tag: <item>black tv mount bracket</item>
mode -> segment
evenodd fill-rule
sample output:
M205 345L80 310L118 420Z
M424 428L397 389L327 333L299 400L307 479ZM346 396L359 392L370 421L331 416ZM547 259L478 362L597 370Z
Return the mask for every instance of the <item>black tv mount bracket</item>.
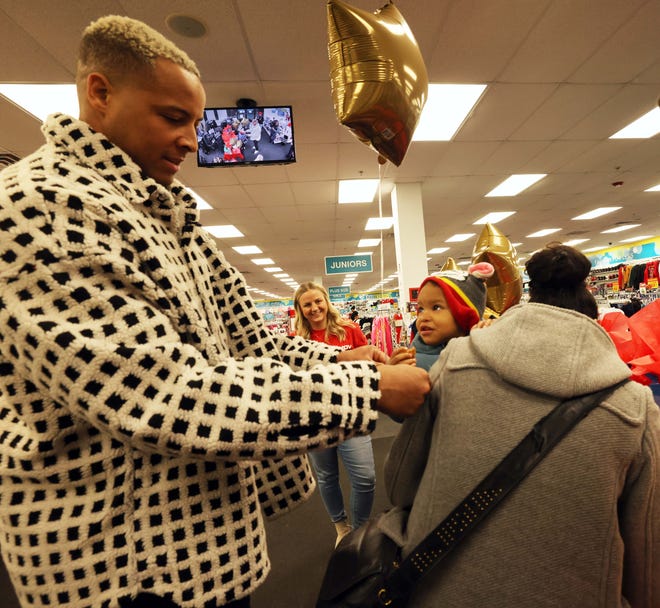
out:
M253 108L257 107L257 103L254 99L248 98L240 98L235 101L237 102L236 103L237 107L245 109L249 108Z

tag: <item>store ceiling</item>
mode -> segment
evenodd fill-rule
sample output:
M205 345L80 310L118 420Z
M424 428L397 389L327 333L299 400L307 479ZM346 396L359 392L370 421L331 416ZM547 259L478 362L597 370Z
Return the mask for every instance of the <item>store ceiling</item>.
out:
M414 142L399 168L389 163L381 166L383 215L391 215L389 192L395 183L420 182L423 196L426 248L445 246L444 241L455 233L481 232L473 222L490 211L517 211L498 225L524 256L554 237L532 239L525 236L543 228L560 228L557 239L590 238L582 247L617 245L620 239L637 235L660 235L660 192L650 193L643 190L660 183L660 135L644 140L609 140L609 136L657 105L660 88L660 3L654 0L399 0L395 3L414 32L432 83L487 83L485 95L451 142ZM378 215L379 204L337 205L337 180L380 176L377 155L338 123L332 104L329 77L326 6L324 0L133 0L83 0L63 2L48 0L0 0L0 82L73 82L77 42L84 26L104 14L123 14L143 20L173 39L198 62L207 89L207 105L233 105L239 97L253 98L261 105L292 104L298 163L285 166L201 169L189 157L179 177L216 208L202 213L205 224L235 224L246 238L218 240L228 259L242 271L251 286L288 297L290 289L231 248L236 245L255 244L298 282L324 276L323 256L354 254L361 238L375 235L364 231L367 218ZM37 121L0 97L0 152L24 157L43 142ZM353 287L356 292L367 288L396 270L393 231L384 234L383 263L379 247L373 248L375 273L359 275ZM484 199L484 195L512 173L548 173L546 178L517 197ZM207 25L207 36L195 40L168 31L166 17L184 12ZM474 239L453 244L448 252L430 257L428 272L438 269L450 255L457 261L471 256ZM622 210L592 221L572 221L573 217L600 206L622 206ZM604 236L600 231L628 222L641 224L639 229ZM385 0L353 0L352 5L372 12L380 8ZM340 284L336 278L324 277L326 287Z

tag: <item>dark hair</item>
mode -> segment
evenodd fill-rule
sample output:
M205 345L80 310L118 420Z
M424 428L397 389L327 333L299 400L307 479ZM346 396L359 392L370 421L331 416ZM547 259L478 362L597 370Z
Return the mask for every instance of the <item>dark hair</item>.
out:
M557 242L547 244L545 248L536 252L527 262L525 266L530 280L529 286L530 302L540 303L577 311L593 319L598 319L598 307L594 297L587 288L586 280L591 269L591 262L583 253L574 248Z

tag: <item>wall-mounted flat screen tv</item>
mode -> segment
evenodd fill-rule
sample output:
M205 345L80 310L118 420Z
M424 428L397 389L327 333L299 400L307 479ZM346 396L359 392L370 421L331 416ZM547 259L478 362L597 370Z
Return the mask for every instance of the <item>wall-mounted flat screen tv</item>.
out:
M238 107L209 107L204 110L204 117L197 127L198 147L198 166L205 167L281 164L293 163L296 159L292 110L291 106L278 106L242 108Z

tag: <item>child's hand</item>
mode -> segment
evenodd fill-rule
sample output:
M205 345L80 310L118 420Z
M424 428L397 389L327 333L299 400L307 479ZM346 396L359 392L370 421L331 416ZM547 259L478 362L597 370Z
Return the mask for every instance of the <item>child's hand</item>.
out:
M471 328L473 329L479 329L483 328L488 327L496 320L492 319L488 318L489 319L485 319L481 320L476 324Z
M415 347L408 348L404 347L399 347L394 349L387 364L390 365L400 365L398 364L412 365L412 366L416 365L416 351Z

